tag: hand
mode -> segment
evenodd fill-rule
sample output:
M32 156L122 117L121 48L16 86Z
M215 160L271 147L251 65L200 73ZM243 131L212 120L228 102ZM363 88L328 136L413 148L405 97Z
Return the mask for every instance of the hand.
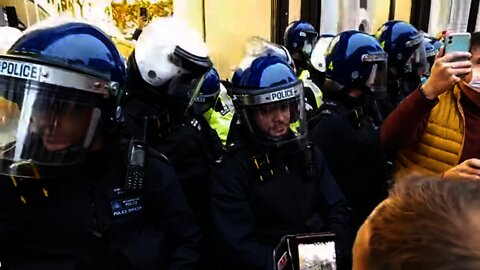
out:
M148 19L149 18L145 15L140 15L141 11L140 12L138 16L137 24L137 28L141 30L146 26Z
M442 47L437 55L433 66L431 70L431 74L426 83L422 87L426 97L433 100L441 94L449 90L456 83L461 80L460 76L471 72L471 62L468 60L458 60L461 59L469 59L472 55L468 52L455 52L444 54L444 48Z
M480 180L480 159L474 158L473 159L469 159L443 173L442 177L457 178L472 180Z

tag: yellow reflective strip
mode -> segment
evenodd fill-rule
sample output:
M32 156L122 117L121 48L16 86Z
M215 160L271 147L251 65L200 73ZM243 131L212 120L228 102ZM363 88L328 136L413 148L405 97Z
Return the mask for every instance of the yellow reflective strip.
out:
M308 70L304 70L304 72L303 70L299 77L300 80L304 80L309 78L310 76L310 74Z
M15 188L17 187L17 183L14 177L12 176L10 176L11 179Z
M256 164L257 169L259 169L259 166L257 162L256 157L254 160L255 166Z

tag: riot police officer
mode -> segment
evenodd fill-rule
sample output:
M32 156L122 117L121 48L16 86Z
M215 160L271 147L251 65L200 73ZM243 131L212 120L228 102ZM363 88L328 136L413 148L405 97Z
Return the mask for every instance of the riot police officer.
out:
M209 204L208 181L212 166L221 154L222 144L216 132L212 128L201 113L196 113L193 107L194 101L204 83L206 74L210 71L213 65L209 57L207 48L199 34L186 25L174 18L158 18L147 25L140 35L134 51L128 59L128 79L127 90L129 94L125 100L127 131L135 137L144 138L147 143L167 156L171 161L178 175L188 203L201 223L203 233L207 234L208 226ZM209 248L203 248L207 253Z
M377 39L385 51L388 55L388 97L385 101L381 103L383 112L383 119L410 93L418 87L421 82L418 74L412 72L414 65L421 65L426 66L426 59L424 47L422 43L423 39L423 34L418 31L415 27L408 23L394 20L395 21L389 21L382 25L376 34Z
M324 77L321 71L319 71L312 65L311 60L312 51L316 45L318 33L311 24L305 21L294 21L286 27L284 37L284 45L290 54L293 60L296 73L304 83L304 93L306 100L307 112L311 117L316 113L322 102L322 93L319 86L323 84Z
M212 128L216 131L222 143L225 144L228 136L230 126L234 112L233 104L230 97L228 96L227 91L221 83L219 75L215 68L212 68L206 75L203 83L197 96L195 97L193 106L194 112L198 115L203 115Z
M173 169L165 158L142 144L132 141L130 146L120 143L118 130L118 101L123 97L126 75L122 58L111 40L97 28L86 23L49 19L29 29L0 59L0 99L2 115L0 166L0 261L2 269L184 269L193 269L199 255L199 231L192 212L188 207Z
M295 63L297 75L301 76L302 73L309 70L309 62L312 51L316 43L318 37L318 33L310 23L303 21L295 21L290 23L285 30L284 39L284 45L290 53Z
M386 95L386 81L387 55L375 38L359 31L346 31L337 35L331 42L326 55L327 77L324 86L324 102L317 117L311 123L311 137L313 141L323 152L329 168L345 195L353 216L352 223L356 231L366 217L386 195L386 185L387 179L384 156L380 141L379 130L373 121L371 114L373 99Z
M218 251L218 260L221 264L221 269L272 269L272 253L274 248L285 234L331 231L335 233L337 238L337 254L340 262L350 255L346 242L349 236L347 211L344 198L329 171L320 151L308 143L303 94L302 83L288 64L278 56L268 55L246 58L235 72L230 90L239 119L239 125L232 125L231 129L237 129L237 140L228 144L226 153L214 171L212 182L212 214Z
M221 153L221 144L218 137L201 114L196 114L192 106L208 72L212 67L212 63L208 55L208 50L198 34L187 26L172 18L158 18L145 27L137 42L135 50L128 59L128 81L127 90L130 96L126 99L127 125L131 125L130 131L143 130L139 126L147 129L147 139L148 143L158 149L169 158L178 174L188 200L193 210L197 210L206 204L207 198L207 181L211 166ZM143 127L145 117L152 119Z

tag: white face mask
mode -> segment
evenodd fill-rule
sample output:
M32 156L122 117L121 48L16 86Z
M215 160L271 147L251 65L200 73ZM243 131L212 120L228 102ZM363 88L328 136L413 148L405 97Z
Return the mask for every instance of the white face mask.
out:
M473 80L468 84L469 86L470 87L480 92L480 81L473 81Z
M308 43L306 43L303 47L302 51L303 51L304 54L310 56L312 52L313 48L312 44Z
M470 82L467 84L472 88L480 92L480 67L472 67L472 76Z

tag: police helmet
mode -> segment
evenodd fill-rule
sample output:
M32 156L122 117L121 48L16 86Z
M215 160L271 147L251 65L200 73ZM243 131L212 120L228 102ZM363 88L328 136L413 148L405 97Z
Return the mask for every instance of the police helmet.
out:
M284 36L284 44L291 54L294 59L299 60L307 60L309 59L318 36L318 33L310 23L303 21L294 21L288 25L285 31Z
M434 45L435 41L429 38L425 38L423 42L423 44L425 51L427 61L427 65L423 71L423 75L428 76L430 75L430 71L434 63L435 59L436 56L439 51Z
M0 135L0 173L13 176L30 177L48 176L62 166L75 164L83 160L98 131L107 134L116 127L119 101L122 96L126 78L125 67L119 52L108 36L96 27L83 22L69 20L62 17L48 19L26 30L22 37L4 54L0 56L0 109L2 113Z
M423 38L423 34L418 31L415 27L408 23L402 21L392 20L394 21L389 21L382 25L375 35L383 48L388 55L389 73L394 78L399 78L403 73L412 71L412 65L426 65L426 60L425 51L422 45Z
M215 107L220 91L220 78L215 68L212 68L206 75L203 83L197 96L195 97L193 106L195 113L202 114L206 112L210 109Z
M139 37L134 50L128 60L128 75L127 94L147 101L167 106L172 105L183 111L189 108L193 103L207 73L213 66L208 54L208 50L199 33L194 30L184 23L174 18L161 17L154 20L145 27Z
M341 32L332 40L327 50L326 57L326 64L327 68L326 73L327 81L326 79L324 90L326 94L340 93L345 90L355 88L361 90L366 94L376 97L382 97L386 95L387 55L375 38L367 34L354 30Z
M432 38L432 41L431 42L434 47L438 50L440 50L440 48L444 45L442 41L438 40L439 39Z
M1 27L0 28L0 36L3 36L0 40L0 53L4 53L8 51L8 50L22 34L22 31L16 28L7 26L3 26Z
M313 67L320 72L324 73L326 72L325 55L328 46L335 36L336 35L328 34L322 34L318 39L318 40L315 45L311 55L310 61Z
M270 154L283 154L303 148L305 144L307 131L305 117L305 108L303 94L303 85L289 64L279 57L274 55L266 55L255 58L247 65L240 67L241 71L237 73L237 78L231 82L231 93L236 112L240 118L241 126L250 136L255 143L264 151Z

